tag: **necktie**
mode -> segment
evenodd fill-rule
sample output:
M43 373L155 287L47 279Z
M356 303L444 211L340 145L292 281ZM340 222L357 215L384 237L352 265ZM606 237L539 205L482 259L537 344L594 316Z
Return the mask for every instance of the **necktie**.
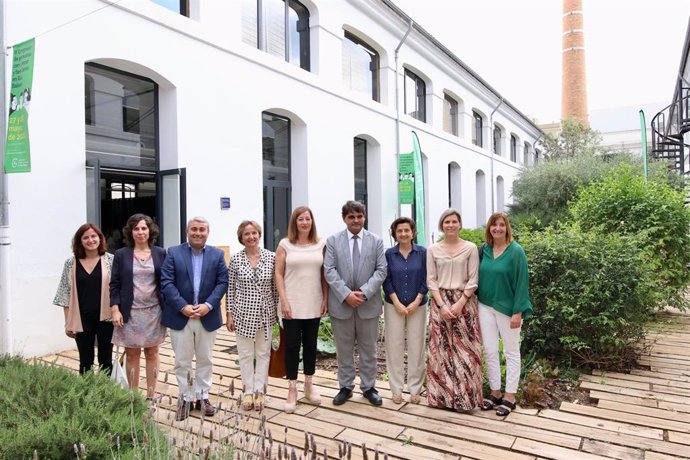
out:
M357 279L360 260L360 252L358 242L359 237L355 234L353 238L352 265L353 263L353 281L356 285Z

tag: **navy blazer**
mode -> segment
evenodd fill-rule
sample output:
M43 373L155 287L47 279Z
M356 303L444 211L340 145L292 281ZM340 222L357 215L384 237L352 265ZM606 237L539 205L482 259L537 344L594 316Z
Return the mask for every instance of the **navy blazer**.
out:
M194 296L192 263L191 258L191 246L187 243L168 248L168 253L161 269L161 289L164 298L163 311L161 323L165 326L175 330L182 330L186 325L189 318L180 311L187 305L193 304ZM208 331L214 331L222 326L221 301L227 290L228 276L223 251L212 246L206 245L204 255L199 292L198 303L210 303L212 307L210 312L201 318L202 325Z
M119 309L123 317L125 323L129 320L133 301L133 293L134 289L133 280L133 265L134 251L132 247L124 247L119 249L115 252L111 274L110 287L110 305L119 305ZM151 250L154 266L156 284L158 288L159 302L161 306L163 305L160 287L160 282L161 268L166 257L166 250L157 246L152 246Z

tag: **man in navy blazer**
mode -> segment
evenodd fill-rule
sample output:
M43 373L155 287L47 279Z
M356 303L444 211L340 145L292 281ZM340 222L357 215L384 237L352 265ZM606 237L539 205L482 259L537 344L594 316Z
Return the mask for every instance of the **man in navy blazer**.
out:
M336 344L338 367L338 377L340 390L333 400L334 405L343 404L351 397L356 373L354 353L356 343L360 354L359 364L360 386L365 398L373 405L379 406L383 403L375 387L377 372L377 354L378 322L383 310L381 286L387 275L387 266L382 238L363 229L366 216L365 205L356 201L348 201L342 208L342 217L347 229L328 237L324 262L325 279L329 285L328 308Z
M176 420L181 421L188 417L190 409L195 408L210 416L215 415L216 409L210 402L208 398L212 380L212 353L217 329L222 326L220 303L227 290L228 276L223 251L206 244L210 227L208 221L201 217L195 217L187 223L187 238L188 242L168 249L168 254L161 269L161 288L164 298L164 305L161 323L170 329L171 344L175 354L175 371L180 395L178 401ZM192 360L196 356L196 373L192 372Z

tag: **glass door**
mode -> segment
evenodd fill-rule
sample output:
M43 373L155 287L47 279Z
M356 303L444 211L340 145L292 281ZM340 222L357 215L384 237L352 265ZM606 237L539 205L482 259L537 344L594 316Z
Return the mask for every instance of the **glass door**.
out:
M264 207L264 247L272 251L276 250L277 246L281 239L287 236L287 230L291 213L290 187L288 181L264 181L263 199Z
M87 220L100 226L107 240L108 251L112 252L124 246L122 229L129 217L136 213L142 213L150 216L160 226L160 236L157 244L166 247L181 243L184 239L186 222L185 169L168 170L159 172L124 169L102 164L99 160L87 161L86 177Z
M161 191L158 197L158 206L160 218L159 224L161 233L159 244L165 248L180 244L186 240L186 168L175 169L160 171L158 177L159 190Z

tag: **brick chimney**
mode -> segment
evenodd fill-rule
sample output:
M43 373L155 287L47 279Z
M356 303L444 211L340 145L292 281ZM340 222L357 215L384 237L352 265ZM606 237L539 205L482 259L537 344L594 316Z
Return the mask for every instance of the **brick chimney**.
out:
M563 0L562 71L562 119L571 119L589 127L588 115L586 82L583 11L582 0Z

